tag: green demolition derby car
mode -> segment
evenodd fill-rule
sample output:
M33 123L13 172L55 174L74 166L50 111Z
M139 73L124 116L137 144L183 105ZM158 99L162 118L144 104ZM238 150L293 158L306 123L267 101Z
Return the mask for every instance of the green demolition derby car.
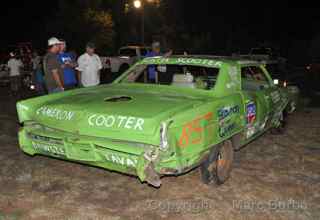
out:
M280 132L284 125L288 100L287 92L275 86L267 71L261 63L254 61L212 56L173 56L165 57L146 58L133 66L111 84L59 93L18 102L17 109L21 128L19 132L19 143L22 150L29 155L39 154L104 168L110 170L137 176L142 181L157 187L161 185L161 177L165 175L179 175L187 172L196 167L200 167L201 178L204 183L222 184L227 180L231 173L234 152L269 129Z

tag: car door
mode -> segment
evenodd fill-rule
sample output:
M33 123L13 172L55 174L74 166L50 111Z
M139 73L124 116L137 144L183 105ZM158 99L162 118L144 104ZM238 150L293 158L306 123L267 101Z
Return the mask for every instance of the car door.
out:
M250 139L262 132L266 129L267 122L271 120L273 114L272 107L271 93L272 93L274 89L270 78L262 67L258 65L247 66L241 67L241 78L242 90L244 97L244 101L246 131L246 138Z

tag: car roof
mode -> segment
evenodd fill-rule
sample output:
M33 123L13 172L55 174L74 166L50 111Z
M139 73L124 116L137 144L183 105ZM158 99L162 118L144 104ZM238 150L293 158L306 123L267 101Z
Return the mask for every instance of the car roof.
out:
M129 46L124 46L119 49L136 49L143 48L147 48L147 49L151 47L143 46L136 46L133 45Z
M242 58L243 57L226 56L208 55L173 55L168 58L184 58L201 59L205 59L209 60L220 61L226 63L232 64L247 65L247 64L258 65L262 63L258 61L253 59L250 59L246 57Z
M145 58L138 63L143 64L151 65L158 64L171 64L197 66L209 67L214 68L219 68L224 64L228 65L237 66L237 65L244 66L251 66L249 65L255 66L262 65L262 63L255 60L253 60L241 59L229 56L224 56L202 55L170 55L172 56L165 57L161 56L153 57L149 57Z

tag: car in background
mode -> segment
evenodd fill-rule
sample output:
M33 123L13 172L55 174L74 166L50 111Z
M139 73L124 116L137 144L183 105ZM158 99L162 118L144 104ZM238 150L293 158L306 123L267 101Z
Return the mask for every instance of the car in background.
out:
M260 52L262 54L233 55L236 57L244 59L254 60L259 62L265 66L270 75L274 80L274 84L280 87L284 88L288 91L289 97L290 102L289 103L290 108L289 112L293 112L299 105L301 93L301 89L304 82L302 74L296 74L289 71L286 58L281 57L276 57L272 55L272 51L270 48L269 50L257 48L258 49L252 49L250 53L256 53Z
M275 49L267 47L258 47L256 48L251 48L249 55L257 57L260 57L262 59L275 59L279 57L279 54Z
M137 176L140 180L156 187L161 185L161 177L167 175L182 175L199 166L202 181L206 184L223 184L229 177L232 169L234 150L238 150L270 129L282 133L284 128L289 100L285 89L275 86L271 77L263 64L257 61L220 57L195 55L193 56L178 56L145 58L134 65L111 84L68 91L17 102L17 108L20 125L19 136L20 148L26 153L32 155L45 155L64 160L77 162ZM151 66L157 70L153 78L148 71Z
M299 87L299 82L301 82L297 80L296 76L290 73L287 68L285 63L278 60L265 60L261 61L271 76L274 80L274 84L287 90L289 99L289 105L290 107L288 111L291 113L297 109L299 105L301 93L301 91Z
M6 86L10 83L9 74L9 69L7 65L8 64L0 64L0 86Z
M103 68L112 72L113 73L122 73L127 70L127 69L138 61L145 57L145 56L150 49L149 47L137 46L124 46L126 47L121 47L118 52L118 55L113 57L101 57L101 60L103 64Z
M316 59L315 59L306 66L306 84L308 87L308 94L312 94L315 93L320 94L320 60Z

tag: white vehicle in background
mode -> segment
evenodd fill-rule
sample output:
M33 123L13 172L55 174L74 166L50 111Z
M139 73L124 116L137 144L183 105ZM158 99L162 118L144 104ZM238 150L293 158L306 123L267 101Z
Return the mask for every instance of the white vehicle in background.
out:
M0 78L3 77L8 76L9 72L9 68L8 68L7 64L0 64Z
M143 58L144 58L147 53L150 49L149 47L137 46L124 46L126 47L121 47L118 52L118 56L110 57L101 57L102 64L104 69L109 70L113 73L121 73L125 71L132 65Z
M0 85L6 85L10 82L9 79L9 69L7 65L8 64L0 64Z

